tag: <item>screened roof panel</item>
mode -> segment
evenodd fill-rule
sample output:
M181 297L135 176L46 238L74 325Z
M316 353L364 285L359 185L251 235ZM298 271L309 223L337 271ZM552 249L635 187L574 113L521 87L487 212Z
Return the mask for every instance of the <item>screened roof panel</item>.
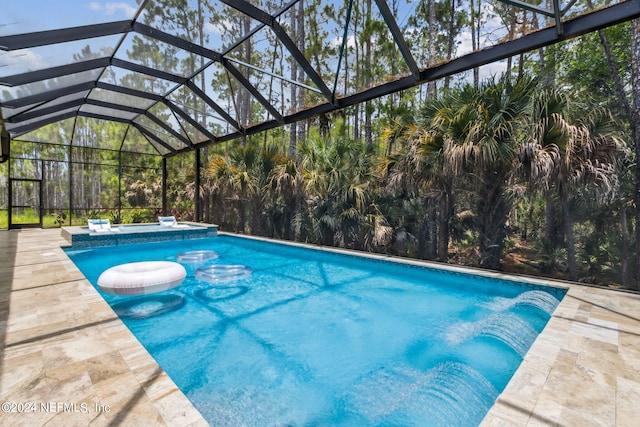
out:
M211 140L208 136L204 134L201 130L185 119L181 117L176 117L176 119L181 128L188 138L193 144L197 144Z
M230 122L236 130L235 121L237 121L237 94L241 86L235 77L219 62L214 62L202 72L195 76L191 81L195 87L202 93L197 95L202 101L202 105L206 105L215 110L219 116L223 117ZM188 87L183 91L177 91L170 96L176 101L176 97L180 96L181 103L188 105L192 103L186 99L183 99L181 94L190 94L194 91Z
M248 0L248 4L249 3L255 6L260 9L268 12L274 15L282 10L289 2L285 0Z
M147 137L155 136L165 142L172 150L180 150L189 146L190 142L181 132L177 131L171 127L163 127L156 121L147 116L139 116L133 121L149 132L152 135L146 134Z
M146 139L156 152L164 156L165 155L170 154L172 151L168 149L168 148L152 138L147 137Z
M11 101L35 95L43 94L55 90L87 82L95 81L102 71L100 68L87 71L66 75L55 78L47 79L14 87L0 86L0 90L3 102L11 106Z
M2 16L0 20L0 36L12 35L71 27L97 24L126 19L133 19L139 6L135 0L119 0L115 2L107 2L79 0L64 0L64 2L35 0L8 0L2 2Z
M216 137L230 133L230 123L219 115L211 106L200 98L195 98L187 94L185 98L181 93L191 92L189 88L183 87L178 91L174 92L167 98L194 121ZM190 103L188 104L184 103L183 100Z
M83 91L60 97L51 101L34 104L19 108L3 108L3 115L5 120L12 121L21 119L21 116L25 116L28 114L40 112L46 109L55 107L69 102L83 100L90 91Z
M48 120L52 118L58 117L63 117L69 113L76 112L79 110L79 106L70 108L54 112L28 120L23 121L16 123L11 123L5 122L5 126L9 132L15 131L16 132L22 132L23 130L30 131L33 129L28 129L29 126L40 123L49 124Z
M337 2L333 0L124 0L116 2L76 0L56 2L45 0L3 1L0 20L0 131L8 130L11 137L78 115L108 116L116 120L134 120L130 147L150 146L165 155L205 140L227 139L252 134L391 94L433 80L462 73L592 31L640 17L640 0L615 1L592 11L572 0L542 3L503 0L474 3L484 18L477 45L470 45L471 25L465 20L454 21L436 20L438 39L432 44L428 37L432 30L425 2L409 0L362 2ZM516 31L509 32L498 11L538 23L538 27L517 25ZM450 27L456 30L452 44L443 36Z
M190 77L194 72L202 67L208 60L203 57L155 39L139 34L129 33L126 37L121 47L114 57L127 61L153 68L154 69L183 77ZM157 53L162 51L162 55Z
M0 52L0 77L10 76L69 64L99 58L107 58L111 56L122 35L114 35L56 44L6 52Z
M115 150L119 150L123 140L128 125L122 123L87 117L78 117L76 124L76 131L74 132L72 145L79 147L85 147Z
M71 143L71 135L72 135L76 119L75 117L57 122L40 127L32 131L24 133L20 136L21 140L55 144L70 145Z
M275 86L279 85L282 80L291 82L296 85L319 93L323 93L302 66L293 76L292 71L294 62L299 65L301 61L313 67L309 60L300 51L300 62L289 56L287 48L271 29L267 27L262 29L237 46L226 55L236 66L243 68L243 74L248 76L257 77L263 84L254 84L266 98L272 88L270 82L275 82ZM320 74L323 85L324 80Z
M146 98L142 98L140 97L99 88L95 88L89 93L88 98L100 101L129 106L142 109L146 109L152 105L156 101Z
M118 119L126 120L130 121L137 117L138 113L136 113L110 108L90 104L86 104L81 107L80 112L85 113L98 115L108 117L112 117Z
M147 111L152 115L149 117L154 117L159 121L156 121L156 127L159 125L161 129L165 129L161 126L167 126L172 130L180 134L181 137L187 138L187 134L181 126L175 114L165 103L158 102ZM166 128L165 131L169 131Z
M177 83L147 74L117 67L111 66L110 65L99 80L101 82L114 84L119 86L162 96L177 86Z
M145 137L139 130L132 126L128 126L122 143L121 150L131 152L139 152L151 154L167 154L171 151L161 146L153 141Z
M224 33L233 27L233 22L226 18L233 10L217 0L187 0L180 3L177 11L175 2L166 4L159 7L151 7L149 12L144 15L140 21L169 34L211 49L220 49ZM185 9L195 12L190 14L184 13ZM198 24L200 14L203 26Z

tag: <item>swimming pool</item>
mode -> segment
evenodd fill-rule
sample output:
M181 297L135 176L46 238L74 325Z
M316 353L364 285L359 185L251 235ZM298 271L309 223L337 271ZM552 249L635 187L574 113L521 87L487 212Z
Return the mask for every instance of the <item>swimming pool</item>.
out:
M152 260L175 260L177 253L192 250L213 250L220 256L208 262L214 264L245 264L253 274L238 281L209 284L195 279L192 264L186 282L172 290L142 297L103 296L139 340L212 426L235 425L334 425L349 426L388 425L471 426L479 424L517 368L526 352L546 323L566 290L500 280L276 244L223 235L215 238L76 250L66 252L95 287L100 272L119 263Z

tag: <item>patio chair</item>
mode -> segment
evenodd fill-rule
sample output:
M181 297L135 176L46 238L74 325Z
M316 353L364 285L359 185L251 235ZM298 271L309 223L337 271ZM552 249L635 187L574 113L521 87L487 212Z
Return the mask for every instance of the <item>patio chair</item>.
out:
M175 216L158 216L158 220L160 224L160 226L166 227L179 228L185 228L189 226L185 224L178 224L177 220L176 220Z
M110 220L108 219L87 219L89 230L95 232L99 233L112 232L120 232L119 228L115 227L111 227Z

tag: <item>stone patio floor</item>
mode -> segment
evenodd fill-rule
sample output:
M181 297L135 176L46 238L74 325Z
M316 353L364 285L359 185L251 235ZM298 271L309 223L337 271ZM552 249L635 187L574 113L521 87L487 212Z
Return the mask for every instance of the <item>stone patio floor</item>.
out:
M58 229L17 231L0 231L0 336L2 341L0 357L0 426L208 426L196 409L157 364L60 248L67 244ZM519 277L518 280L567 287L569 291L526 356L522 364L483 422L481 426L638 426L640 417L636 409L640 401L640 295L597 288ZM496 277L511 277L495 273L482 273Z

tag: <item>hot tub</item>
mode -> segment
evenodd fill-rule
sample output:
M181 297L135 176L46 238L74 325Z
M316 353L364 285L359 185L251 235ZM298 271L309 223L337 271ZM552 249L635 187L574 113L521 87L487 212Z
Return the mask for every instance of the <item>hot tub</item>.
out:
M91 231L88 227L84 226L63 227L61 233L63 237L67 240L72 248L76 248L130 244L163 241L213 237L217 235L218 225L189 222L181 222L179 227L170 227L162 226L158 223L117 225L118 231L103 232L99 233Z

